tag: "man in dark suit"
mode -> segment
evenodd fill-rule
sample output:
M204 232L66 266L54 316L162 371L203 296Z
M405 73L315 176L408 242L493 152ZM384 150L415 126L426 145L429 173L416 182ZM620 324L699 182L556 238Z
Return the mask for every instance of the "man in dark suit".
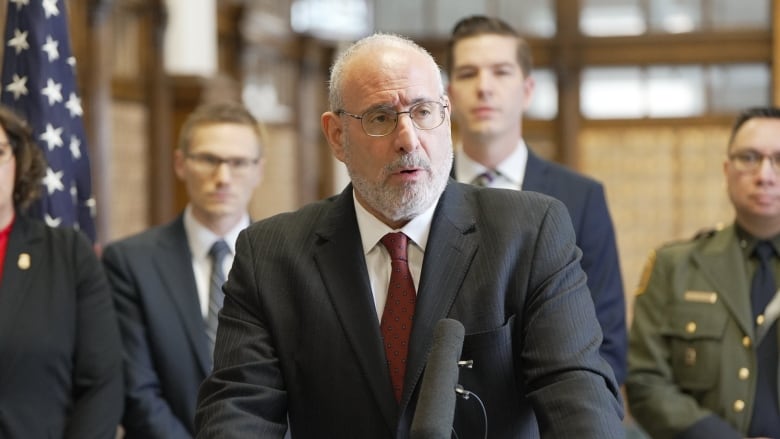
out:
M201 387L196 420L199 438L281 438L289 425L292 438L408 438L424 375L437 370L425 370L435 324L444 317L460 320L466 329L462 358L474 360L474 369L461 371L459 382L485 403L486 420L475 398L457 401L454 428L459 437L482 437L487 423L490 438L576 437L611 438L623 437L619 390L607 363L597 353L601 337L568 216L561 202L539 194L481 189L451 181L448 175L453 162L448 103L439 70L430 54L409 40L393 35L379 34L364 38L344 51L331 69L330 110L321 116L322 127L335 158L345 163L352 183L338 196L256 223L239 236L235 261L225 288L225 305L221 312L214 370Z
M208 331L215 331L218 297L211 295L211 286L216 272L226 273L232 263L236 237L249 224L248 207L253 192L261 179L263 166L260 130L257 120L242 106L233 102L201 105L184 123L174 161L176 174L185 184L190 201L184 212L172 222L109 245L104 251L103 260L113 290L123 338L126 387L126 407L123 422L127 438L163 439L191 438L194 434L194 416L198 387L212 368L212 349ZM212 248L221 248L224 255L217 263L209 256Z
M522 136L522 116L530 104L535 82L531 75L532 61L529 47L513 28L499 19L473 15L462 20L455 26L449 46L448 73L450 78L448 89L453 108L452 113L458 125L461 143L456 152L454 175L458 181L492 187L540 192L562 201L569 212L575 231L577 244L583 252L581 264L588 277L587 282L604 336L600 352L610 364L619 383L624 381L626 374L627 333L625 301L613 224L608 210L603 187L599 182L537 156L525 143Z

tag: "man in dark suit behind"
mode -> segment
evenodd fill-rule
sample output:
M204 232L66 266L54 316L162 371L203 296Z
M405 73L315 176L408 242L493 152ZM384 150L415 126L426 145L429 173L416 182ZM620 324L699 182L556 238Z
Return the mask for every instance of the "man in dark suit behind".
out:
M522 118L530 103L535 83L531 75L532 61L529 46L508 24L496 18L481 16L463 18L455 27L449 46L448 72L450 79L448 89L453 106L452 115L457 122L461 139L461 147L457 148L454 175L458 181L492 187L540 192L558 199L566 206L573 223L578 247L583 251L581 265L588 277L587 282L604 336L600 352L610 364L618 382L622 384L626 375L627 335L625 300L614 231L603 188L599 182L539 157L527 146L522 137Z
M474 360L474 369L463 370L458 381L484 401L490 438L576 437L605 439L623 437L620 396L612 372L598 352L601 335L582 270L570 220L561 202L537 193L474 188L448 179L453 157L448 104L439 70L430 54L410 41L394 35L378 34L364 38L341 54L331 70L330 108L321 118L322 127L334 156L345 164L352 181L340 195L257 223L240 234L233 268L224 289L227 296L220 317L214 371L201 386L196 421L199 438L281 438L289 426L292 438L408 438L424 375L437 372L426 368L435 324L445 316L460 321L466 327L462 358ZM454 430L462 438L483 437L485 422L475 398L457 401Z
M123 423L127 439L181 439L194 437L194 416L198 387L212 368L212 350L207 334L210 306L215 309L219 304L210 303L210 285L213 265L208 253L215 242L224 240L228 251L221 263L222 273L226 273L232 263L236 239L240 230L249 225L248 207L252 193L261 180L263 164L260 129L257 120L241 105L233 102L201 105L184 123L174 161L176 174L185 184L190 202L183 213L172 222L109 245L104 249L103 260L114 294L123 339L126 388L126 406Z

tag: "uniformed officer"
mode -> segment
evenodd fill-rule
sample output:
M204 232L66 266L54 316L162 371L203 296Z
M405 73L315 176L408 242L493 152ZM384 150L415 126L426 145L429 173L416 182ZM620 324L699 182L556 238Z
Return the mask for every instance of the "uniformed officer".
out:
M728 195L736 211L735 223L696 236L693 240L666 245L652 253L638 290L629 341L629 372L626 384L630 410L642 427L654 438L780 438L780 411L778 404L778 317L780 313L780 295L776 294L780 272L780 260L777 256L780 245L780 108L753 108L743 112L735 122L723 166ZM764 253L765 265L755 253Z

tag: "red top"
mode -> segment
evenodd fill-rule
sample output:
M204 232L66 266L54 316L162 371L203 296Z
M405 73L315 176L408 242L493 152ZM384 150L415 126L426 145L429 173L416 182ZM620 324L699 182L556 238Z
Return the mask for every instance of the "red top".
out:
M3 270L7 247L10 232L12 228L15 221L15 215L8 225L0 231L0 282L2 282Z

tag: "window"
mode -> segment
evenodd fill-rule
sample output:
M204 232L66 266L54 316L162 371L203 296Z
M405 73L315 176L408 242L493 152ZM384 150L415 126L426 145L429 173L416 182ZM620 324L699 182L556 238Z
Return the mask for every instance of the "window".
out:
M730 64L709 66L695 65L639 67L600 67L586 68L583 73L580 98L582 114L587 118L598 119L656 117L660 118L700 116L709 113L732 113L749 106L769 104L770 92L770 75L769 66L765 64Z

